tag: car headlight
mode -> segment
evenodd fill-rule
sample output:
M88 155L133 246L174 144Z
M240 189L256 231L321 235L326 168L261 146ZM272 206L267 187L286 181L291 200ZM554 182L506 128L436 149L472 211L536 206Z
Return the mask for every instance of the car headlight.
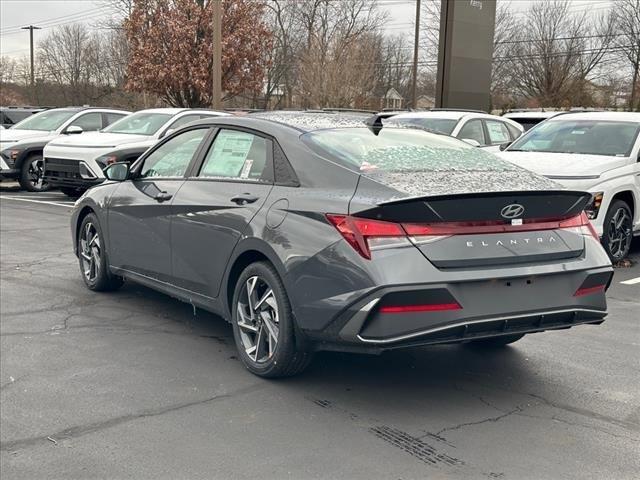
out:
M593 219L597 218L598 213L603 200L604 192L597 192L592 194L592 198L590 203L585 207L585 210L589 219Z

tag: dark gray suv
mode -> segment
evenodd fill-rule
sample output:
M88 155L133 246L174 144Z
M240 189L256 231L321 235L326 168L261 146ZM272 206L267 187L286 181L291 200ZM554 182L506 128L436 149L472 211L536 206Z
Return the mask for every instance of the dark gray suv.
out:
M490 346L506 345L529 333L602 322L606 314L605 291L612 277L612 267L582 209L591 200L588 193L562 190L554 183L450 137L412 128L382 126L378 117L367 121L344 114L287 112L207 119L180 129L148 150L133 166L115 163L106 170L108 181L90 190L76 204L72 218L72 234L84 281L94 291L119 288L126 277L221 315L232 323L240 358L251 372L268 378L300 373L317 349L376 353L400 347L456 342Z

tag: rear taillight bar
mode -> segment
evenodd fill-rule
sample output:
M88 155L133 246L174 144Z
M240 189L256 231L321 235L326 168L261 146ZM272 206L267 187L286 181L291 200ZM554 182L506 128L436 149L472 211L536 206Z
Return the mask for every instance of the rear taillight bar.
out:
M409 238L417 244L455 235L468 235L488 233L504 233L564 229L576 229L584 235L591 235L599 242L599 237L584 211L578 215L562 219L524 219L521 224L508 224L501 221L469 222L443 222L423 224L409 223L397 223L363 218L345 215L327 214L327 218L341 234L350 245L362 256L367 259L371 259L371 248L370 241L384 239L384 245L406 245ZM398 240L394 244L392 239Z
M379 312L384 314L405 313L428 312L455 310L459 310L463 308L456 302L454 303L424 304L412 305L392 305L380 307Z
M579 297L596 293L603 292L605 291L606 287L606 285L595 285L597 286L586 287L582 287L577 290L574 294L574 297Z

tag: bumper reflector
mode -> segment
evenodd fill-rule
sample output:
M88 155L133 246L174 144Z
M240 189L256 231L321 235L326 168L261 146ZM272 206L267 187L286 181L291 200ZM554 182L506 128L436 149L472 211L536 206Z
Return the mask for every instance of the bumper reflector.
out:
M587 287L582 287L577 290L574 294L574 297L578 297L593 294L593 293L604 292L606 287L606 285L595 285L597 286Z
M443 303L439 304L422 304L416 305L384 306L380 307L379 312L382 313L404 313L427 312L439 311L454 310L459 310L463 308L457 303Z

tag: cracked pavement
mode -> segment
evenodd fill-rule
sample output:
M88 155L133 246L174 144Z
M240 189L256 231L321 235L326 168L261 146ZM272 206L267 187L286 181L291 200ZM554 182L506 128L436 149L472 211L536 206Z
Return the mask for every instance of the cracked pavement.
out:
M503 350L485 351L458 346L441 346L393 352L378 357L331 353L320 354L306 373L290 380L266 381L250 375L237 360L230 326L217 317L135 284L127 283L118 293L96 294L84 288L68 234L69 208L7 199L28 194L0 188L0 379L0 473L4 479L84 479L101 478L172 479L311 478L413 479L434 478L569 479L633 479L640 470L640 285L621 285L619 281L640 276L640 264L617 271L609 294L610 314L605 324L532 335ZM64 195L54 192L29 197L63 203ZM640 242L635 241L633 259L640 262Z

